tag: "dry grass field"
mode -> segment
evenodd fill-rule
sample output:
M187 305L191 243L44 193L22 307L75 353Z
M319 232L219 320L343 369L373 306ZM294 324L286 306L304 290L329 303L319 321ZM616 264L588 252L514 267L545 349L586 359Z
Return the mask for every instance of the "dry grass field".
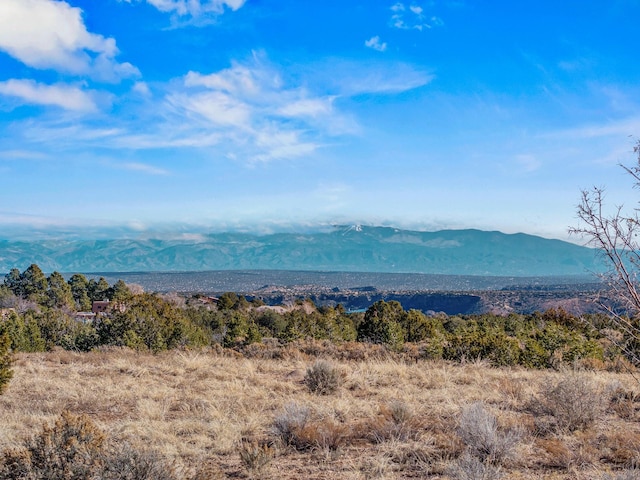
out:
M157 452L162 460L171 463L176 478L195 479L247 478L298 479L394 479L398 478L471 479L640 479L640 426L639 383L626 373L582 371L542 371L492 368L482 363L453 364L444 362L408 361L379 355L360 359L327 358L324 362L291 347L285 351L248 358L231 351L174 351L153 355L118 349L80 353L58 350L46 353L17 354L12 382L0 400L0 452L19 447L42 430L44 424L52 425L64 411L87 416L111 441Z

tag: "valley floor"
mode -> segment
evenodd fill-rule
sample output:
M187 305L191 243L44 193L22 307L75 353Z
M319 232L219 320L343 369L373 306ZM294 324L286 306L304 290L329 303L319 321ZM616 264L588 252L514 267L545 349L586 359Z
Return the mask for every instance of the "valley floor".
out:
M47 353L17 354L13 378L0 401L0 451L19 446L42 430L43 423L53 424L63 411L87 415L110 439L159 452L162 458L174 461L181 478L361 479L432 478L594 479L639 478L640 472L629 469L640 463L640 384L630 374L609 372L542 371L492 368L482 363L406 362L393 358L372 357L359 360L328 360L336 370L339 387L327 395L312 394L304 377L317 359L292 348L270 358L247 358L229 351L173 351L156 355L136 353L125 348L84 353L57 350Z

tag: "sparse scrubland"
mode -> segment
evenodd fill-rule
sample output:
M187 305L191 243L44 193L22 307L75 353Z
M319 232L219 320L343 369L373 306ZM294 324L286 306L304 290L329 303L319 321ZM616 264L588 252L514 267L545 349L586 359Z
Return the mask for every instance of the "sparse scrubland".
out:
M294 478L449 478L454 479L531 478L583 479L638 478L632 469L640 460L640 402L636 380L626 373L569 369L551 370L491 367L486 361L455 363L439 360L411 360L364 345L348 344L338 347L324 342L306 341L282 347L264 346L257 358L222 349L174 350L152 355L117 346L85 353L56 349L46 353L16 353L13 378L5 394L0 397L0 446L5 464L0 478ZM93 475L47 476L37 464L45 459L78 463ZM313 386L329 377L330 389L319 390ZM309 378L317 370L334 373ZM16 475L18 465L30 476ZM146 473L161 470L164 477ZM80 452L70 459L70 449Z
M396 302L375 302L365 313L349 314L340 308L318 308L304 300L286 308L271 309L230 293L216 299L135 293L121 282L113 286L75 276L66 283L53 273L48 279L33 266L24 272L11 271L0 290L0 333L6 353L1 368L6 380L0 400L0 479L210 479L223 478L344 479L405 478L496 479L500 478L613 479L639 478L640 457L640 384L624 353L635 346L634 339L612 330L606 316L575 317L557 309L531 315L429 316L415 310L406 311ZM102 296L111 299L109 310L88 321L78 319L76 312Z

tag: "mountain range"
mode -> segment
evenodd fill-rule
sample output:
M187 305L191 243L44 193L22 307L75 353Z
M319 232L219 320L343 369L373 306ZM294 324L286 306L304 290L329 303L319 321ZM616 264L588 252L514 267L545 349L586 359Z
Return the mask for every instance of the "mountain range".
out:
M581 275L602 271L603 267L595 250L567 242L525 234L506 234L495 231L467 230L415 231L384 227L352 225L335 227L329 231L310 233L276 233L263 235L244 233L220 233L185 235L174 238L139 238L88 240L72 239L0 240L0 272L16 268L22 270L35 262L46 272L129 272L233 270L278 270L417 273L460 275L512 276Z

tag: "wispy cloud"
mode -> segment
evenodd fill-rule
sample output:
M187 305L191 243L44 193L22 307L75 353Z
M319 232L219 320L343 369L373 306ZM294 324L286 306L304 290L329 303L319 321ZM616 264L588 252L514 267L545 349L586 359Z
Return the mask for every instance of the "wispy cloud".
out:
M332 114L333 108L333 101L335 97L327 97L321 98L302 99L285 104L277 110L277 113L285 117L309 117L316 118L320 116Z
M284 77L279 69L265 60L264 55L256 54L246 63L234 62L230 68L208 74L189 72L184 78L181 88L176 88L165 97L171 114L177 115L175 122L188 118L195 129L207 128L217 132L221 143L234 145L234 157L243 156L250 162L263 162L278 159L287 159L309 155L322 145L324 136L339 134L335 129L335 125L346 124L334 107L335 95L317 94Z
M259 148L260 152L253 157L253 162L265 162L277 159L290 159L312 154L320 145L311 141L306 141L302 140L302 132L294 131L282 131L266 128L256 133L255 140L255 145Z
M115 59L119 52L115 40L88 31L82 18L82 11L78 8L72 7L64 1L44 0L3 0L0 4L0 49L30 67L41 69L51 69L65 73L88 76L103 81L114 82L126 77L134 77L140 74L137 68L129 63L119 63Z
M125 148L135 150L146 150L172 148L209 148L221 144L221 137L220 133L203 130L196 130L189 128L180 129L165 125L160 130L153 133L131 134L125 134L119 136L113 140L112 145L121 148Z
M63 84L48 85L38 83L32 80L24 79L11 79L0 83L0 95L18 98L23 103L39 105L47 105L60 107L67 110L82 112L91 112L97 110L97 106L92 97L91 93L74 86Z
M413 4L406 6L403 2L398 2L390 7L392 14L390 20L390 25L395 28L406 30L414 29L419 31L445 25L443 21L440 17L433 15L426 15L423 7Z
M0 159L15 160L42 160L48 158L44 153L30 150L15 150L0 150Z
M382 52L386 51L387 47L387 43L385 42L381 42L380 37L378 36L374 36L364 42L364 43L366 47L371 48L380 52Z
M218 91L205 91L196 93L187 93L173 94L167 97L167 101L171 106L188 114L196 114L200 116L213 124L220 126L234 126L239 127L248 126L251 114L251 109L249 105L231 95Z
M326 71L340 73L325 79L327 83L337 90L342 96L353 96L365 94L395 94L421 87L427 85L434 79L435 75L423 69L417 68L410 64L398 62L391 62L369 63L365 65L359 62L333 61L331 65L333 69L322 68ZM319 70L318 75L322 77L323 72Z
M155 167L151 165L140 163L133 162L131 163L126 163L119 165L121 169L122 168L127 170L139 172L154 175L168 175L169 173L167 170Z
M632 116L624 119L596 124L585 125L579 127L549 132L542 135L544 137L558 139L566 138L577 139L590 139L609 136L622 137L626 137L637 134L640 129L640 117L636 116Z
M83 149L88 146L110 146L115 138L126 133L125 129L107 125L101 125L94 123L81 122L75 117L63 117L53 120L38 119L34 118L21 123L19 127L25 140L32 144L39 144L57 148L77 147Z
M48 86L29 81L0 82L0 95L12 93L21 101L61 107L70 111L67 115L56 115L51 112L17 122L15 127L24 141L59 150L82 150L88 148L143 150L192 148L210 150L218 158L226 158L249 165L283 159L287 160L308 157L320 149L340 142L347 136L362 133L358 121L340 106L347 104L350 97L362 95L389 95L424 86L433 79L433 75L410 65L394 62L366 62L327 60L327 64L309 65L298 71L285 70L269 61L263 53L256 53L246 60L232 62L231 67L208 73L192 71L165 84L154 83L152 91L146 83L139 82L121 94L117 104L126 106L127 115L118 115L99 110L96 115L79 122L77 113L90 110L99 96L62 84ZM5 141L5 150L13 148Z

